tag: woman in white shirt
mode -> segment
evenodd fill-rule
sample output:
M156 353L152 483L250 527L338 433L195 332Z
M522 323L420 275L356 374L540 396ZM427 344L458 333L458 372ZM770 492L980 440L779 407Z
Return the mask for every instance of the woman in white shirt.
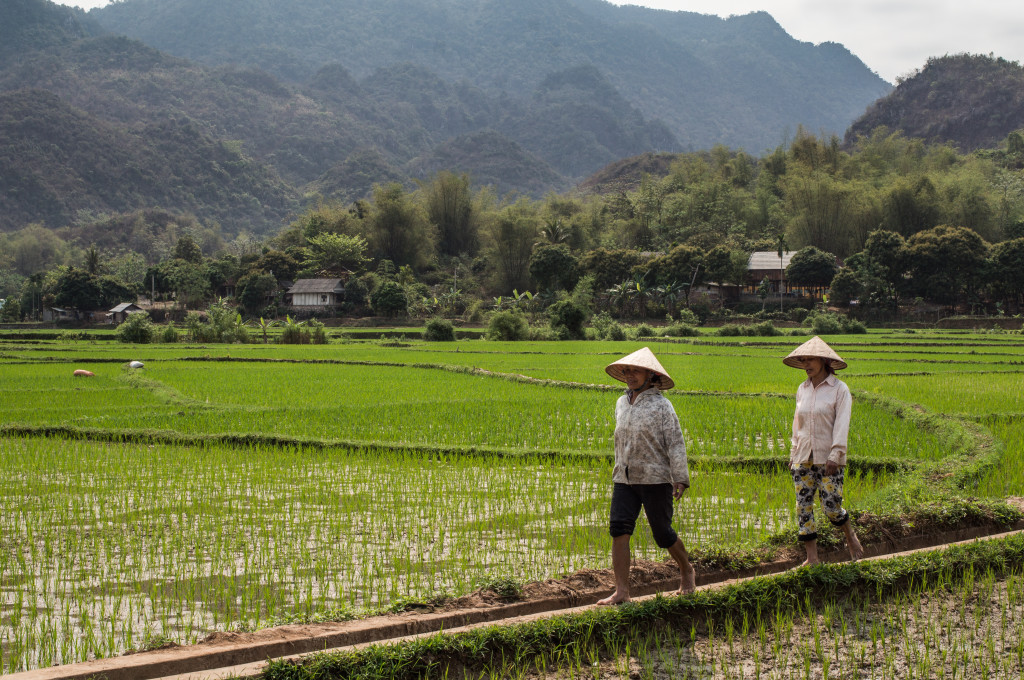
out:
M792 431L790 467L796 488L799 531L799 539L805 547L807 558L803 565L818 564L817 539L814 511L814 495L818 493L825 515L833 525L843 529L852 560L862 558L863 550L849 520L849 515L842 506L844 471L846 464L847 444L852 408L852 398L848 386L836 377L835 372L848 366L823 340L816 336L795 350L783 360L786 365L804 370L808 378L798 387Z

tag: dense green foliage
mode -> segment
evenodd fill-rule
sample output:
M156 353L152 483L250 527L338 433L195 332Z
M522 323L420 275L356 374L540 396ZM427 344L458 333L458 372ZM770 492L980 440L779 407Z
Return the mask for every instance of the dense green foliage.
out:
M504 341L515 341L528 339L529 333L529 326L523 314L516 310L496 312L490 318L487 336L489 340Z
M116 335L119 341L124 343L141 344L147 344L153 341L156 330L148 314L144 312L137 312L129 315L126 321L119 325L116 330Z
M450 342L455 340L454 326L449 320L435 317L428 320L425 324L423 338L425 341L446 342Z

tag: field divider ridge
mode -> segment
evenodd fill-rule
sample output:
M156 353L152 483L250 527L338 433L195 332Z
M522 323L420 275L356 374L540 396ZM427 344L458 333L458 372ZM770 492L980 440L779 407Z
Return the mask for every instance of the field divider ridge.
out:
M265 434L206 433L202 434L186 434L171 430L94 428L65 425L29 425L13 423L0 425L0 436L45 438L52 437L94 442L199 447L218 445L245 450L256 447L322 450L342 449L366 453L391 452L434 457L454 457L509 460L540 459L563 461L598 460L615 461L613 452L577 452L562 450L529 450L474 446L441 446L426 444L404 444L355 440L299 438ZM689 464L696 469L723 468L770 473L789 468L788 458L763 456L716 456L690 455ZM850 461L850 470L894 473L912 470L921 463L892 458L876 458Z

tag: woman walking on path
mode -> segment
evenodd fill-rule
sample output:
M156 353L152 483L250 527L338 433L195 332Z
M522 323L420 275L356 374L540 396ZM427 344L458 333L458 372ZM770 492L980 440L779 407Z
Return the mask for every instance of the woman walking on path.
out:
M651 351L645 347L607 366L605 371L615 379L626 383L628 390L616 403L615 460L610 517L610 532L613 539L612 561L616 587L611 595L599 601L599 605L611 605L629 601L630 539L641 509L645 512L657 545L666 549L679 566L681 581L678 593L690 593L695 589L695 574L682 541L672 527L673 499L679 499L690 484L684 440L675 410L660 390L673 388L674 383Z
M836 377L835 371L846 368L847 364L822 340L816 336L791 352L783 361L788 366L805 370L807 378L797 389L790 458L790 468L796 489L799 531L799 540L804 544L807 556L804 565L818 564L818 558L814 512L814 495L819 495L825 515L834 526L842 527L852 560L862 558L863 550L849 520L849 515L842 506L844 473L846 464L848 435L852 410L852 398L848 386Z

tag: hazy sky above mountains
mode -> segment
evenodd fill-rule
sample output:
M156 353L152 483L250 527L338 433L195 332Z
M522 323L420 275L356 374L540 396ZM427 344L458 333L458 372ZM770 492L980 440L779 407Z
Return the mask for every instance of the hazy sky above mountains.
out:
M963 52L989 54L1024 63L1024 3L1019 0L867 0L627 0L610 0L616 4L634 4L662 9L688 11L725 16L763 10L771 14L788 33L798 40L815 43L834 42L843 44L870 68L889 82L922 66L929 57ZM109 0L57 0L62 4L78 6L87 9L107 5Z
M929 57L961 53L990 54L1024 64L1024 4L1018 0L797 0L627 0L610 0L616 4L635 4L662 9L688 11L725 16L765 10L794 38L811 43L832 42L841 43L888 82L923 66Z

